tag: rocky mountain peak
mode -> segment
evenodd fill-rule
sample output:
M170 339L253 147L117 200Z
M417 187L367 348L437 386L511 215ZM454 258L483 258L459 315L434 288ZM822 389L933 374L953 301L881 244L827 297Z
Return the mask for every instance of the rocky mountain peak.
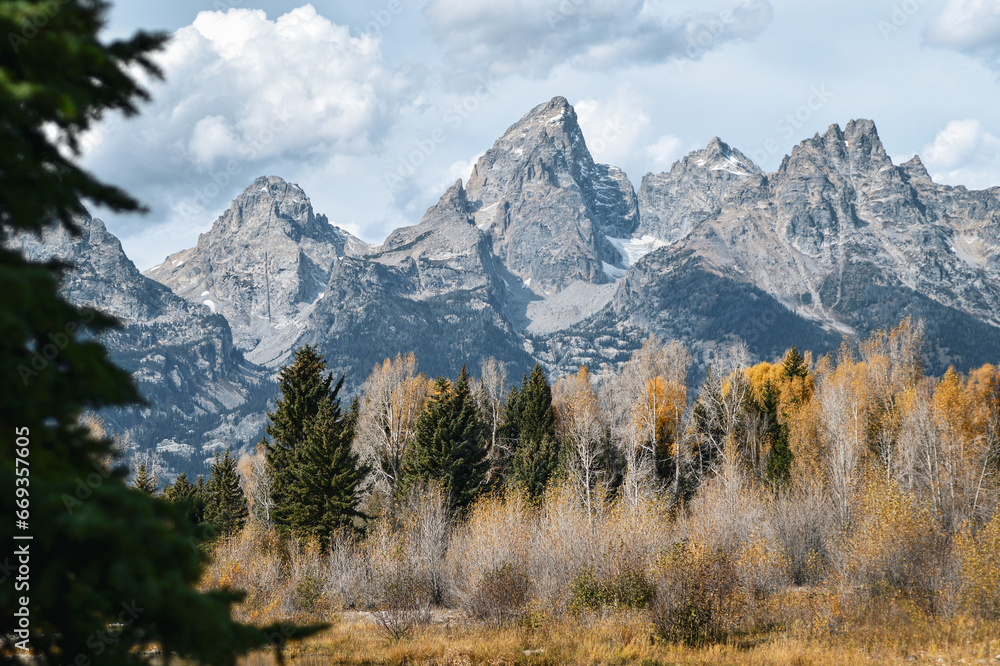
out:
M427 226L438 225L442 223L462 223L470 225L474 223L469 211L467 195L461 179L458 179L442 196L437 204L428 209L421 221L419 226Z
M220 238L251 238L266 235L282 234L296 240L305 237L335 242L337 235L325 216L315 215L309 198L297 184L290 183L277 176L263 176L255 179L232 203L229 210L220 217L206 236Z
M230 321L236 344L252 361L267 365L281 363L287 355L289 339L297 336L298 324L324 292L333 264L341 257L367 251L365 243L329 223L325 216L315 214L309 199L300 187L275 176L258 177L234 201L208 232L200 235L196 247L173 254L160 264L144 274L168 286L177 294L224 316Z
M595 163L586 145L574 108L562 97L537 106L510 127L477 162L466 186L469 209L477 226L492 236L494 248L510 270L540 294L556 293L575 281L603 283L609 280L602 263L620 267L623 259L606 237L629 237L638 223L638 204L629 179L617 168Z
M748 188L752 190L763 181L764 173L750 158L715 136L704 149L692 152L674 164L668 173L648 174L643 178L638 197L642 212L639 233L667 242L674 242L684 237L703 221L717 214L730 198L753 194L744 191Z
M844 139L854 170L864 172L873 172L885 167L892 167L892 162L885 150L874 123L870 120L863 119L849 121L844 133Z
M916 155L908 161L900 165L899 168L907 177L911 181L916 180L933 181L919 155Z
M893 165L881 141L873 121L865 119L856 119L849 122L844 130L837 124L832 124L824 134L817 134L793 147L791 154L783 160L778 172L797 172L817 167L829 171L834 170L856 177L862 177ZM814 167L806 167L807 162Z
M898 233L918 227L926 222L924 208L905 176L906 171L894 166L881 141L874 123L866 118L849 121L844 130L833 124L823 136L816 135L794 147L772 179L779 218L788 221L783 227L787 239L795 248L825 267L839 265L845 255L844 243L883 242L876 230L891 227Z

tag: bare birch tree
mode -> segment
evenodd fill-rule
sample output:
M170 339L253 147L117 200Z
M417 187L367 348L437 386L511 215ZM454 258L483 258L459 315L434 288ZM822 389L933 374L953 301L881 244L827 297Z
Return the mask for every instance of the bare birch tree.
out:
M504 420L504 404L507 387L507 369L504 363L491 357L482 363L480 379L475 383L473 393L486 428L486 436L490 469L487 479L488 483L503 466L503 461L509 458L512 453L500 435Z
M605 452L606 428L597 395L594 389L588 368L582 365L578 373L561 378L556 384L553 391L553 401L557 416L557 431L561 439L569 445L569 462L571 476L583 500L591 520L594 513L595 491L603 476L599 464Z
M620 373L609 381L603 391L602 398L609 417L613 440L618 448L625 466L623 477L623 496L631 503L637 503L641 497L651 491L655 483L657 443L665 436L673 440L675 461L675 485L679 484L680 462L679 427L686 403L686 379L691 361L690 353L682 343L672 341L664 345L654 336L650 336L623 367Z
M425 376L417 372L417 363L414 353L400 355L376 365L364 384L356 430L356 447L363 460L371 466L373 479L376 487L385 492L391 492L400 474L404 455L415 437L416 422L427 398L429 383Z
M246 497L250 515L253 520L265 526L271 524L271 511L273 507L273 500L271 496L272 481L269 468L266 461L266 444L260 442L253 453L245 456L240 460L238 469L240 476L240 483Z

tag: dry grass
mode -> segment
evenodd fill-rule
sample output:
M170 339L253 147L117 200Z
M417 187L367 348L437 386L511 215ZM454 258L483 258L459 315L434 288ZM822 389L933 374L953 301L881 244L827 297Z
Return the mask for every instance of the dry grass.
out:
M963 619L931 620L898 607L892 623L883 621L882 612L870 611L833 629L819 626L793 628L732 637L721 643L695 649L654 639L647 616L642 613L619 613L602 616L567 617L509 629L493 629L474 623L437 622L424 628L408 640L390 641L357 616L344 616L326 633L290 648L288 662L300 666L317 666L321 664L651 664L785 664L1000 663L1000 641L994 624ZM274 666L273 656L252 655L241 662L242 666Z

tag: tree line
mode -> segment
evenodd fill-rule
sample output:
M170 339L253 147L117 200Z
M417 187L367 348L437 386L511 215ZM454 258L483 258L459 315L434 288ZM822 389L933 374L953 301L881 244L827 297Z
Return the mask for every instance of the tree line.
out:
M280 396L263 438L253 453L237 461L227 452L213 464L210 481L193 485L183 476L165 490L166 498L195 502L191 520L209 522L229 534L251 519L298 537L326 543L337 530L362 531L370 520L413 489L435 483L445 493L453 519L461 518L480 496L515 491L534 502L554 483L571 485L589 512L611 497L633 505L654 496L676 507L690 501L707 478L734 474L773 493L811 479L830 483L846 525L850 487L857 484L863 457L871 454L888 467L898 461L905 413L930 379L923 377L921 324L905 320L896 329L880 332L855 348L846 342L839 352L816 361L792 347L777 361L748 364L745 348L735 347L723 363L710 367L694 400L687 395L691 356L684 344L649 337L620 369L600 368L596 374L586 367L551 384L540 365L510 386L504 364L490 358L473 378L464 366L458 377L430 379L418 371L415 355L398 355L375 366L358 394L345 410L340 398L344 377L335 383L316 347L302 347L279 373ZM996 445L991 443L971 465L982 470L981 493L996 464ZM965 380L950 370L941 386ZM849 363L861 378L844 379ZM988 367L972 373L972 378L990 374Z

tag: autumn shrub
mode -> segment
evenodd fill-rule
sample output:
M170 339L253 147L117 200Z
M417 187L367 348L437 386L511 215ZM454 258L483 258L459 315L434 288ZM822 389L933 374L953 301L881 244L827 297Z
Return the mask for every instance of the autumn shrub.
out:
M739 584L744 613L753 615L757 622L762 622L767 619L770 601L776 594L790 586L793 581L791 559L778 541L754 534L742 544L733 559L733 564Z
M370 570L362 542L355 533L342 532L333 534L328 552L324 577L324 588L328 596L343 609L357 609L366 607L366 602L373 598L369 588Z
M318 542L311 540L306 542L293 542L289 548L288 584L291 604L294 610L301 613L323 615L330 611L333 601L327 593L327 571Z
M710 548L696 542L681 541L675 544L659 563L655 590L650 603L651 620L658 634L666 640L692 645L721 640L734 625L733 619L739 612L739 590L733 561L724 551Z
M419 627L430 622L431 612L432 592L423 581L412 575L404 572L396 572L383 582L373 614L375 621L388 637L394 640L400 640L409 636Z
M481 578L468 604L468 609L471 616L495 628L500 628L520 622L525 608L530 598L530 581L524 570L509 563L504 563L500 568L488 571Z
M763 500L761 491L749 482L744 472L732 463L720 465L722 473L703 483L691 504L685 521L679 526L684 537L728 553L735 553L743 542L767 526L767 508Z
M576 611L584 609L601 610L606 608L621 609L627 608L638 609L647 607L654 592L654 587L645 571L634 563L622 562L610 576L597 576L593 568L588 566L581 570L573 582L570 609Z
M506 567L521 572L531 580L527 567L529 550L535 522L535 514L521 497L513 493L504 498L490 496L482 498L472 507L466 520L452 532L446 555L446 565L453 598L459 607L475 617L478 612L483 580Z
M273 530L251 522L237 533L219 538L212 546L209 563L203 576L201 585L202 589L234 589L245 593L245 599L235 607L234 615L244 621L265 621L291 612L292 608L290 591L288 587L288 564L284 555L284 547L280 539Z
M321 597L323 592L321 579L313 573L307 573L301 575L295 585L294 590L293 602L298 609L308 613L313 613L317 611Z
M977 531L967 524L956 537L955 549L960 563L960 600L965 609L985 619L992 620L1000 619L1000 511L997 511L987 524Z
M787 555L791 576L797 585L818 584L825 574L830 555L830 546L837 535L836 519L833 506L820 484L811 484L803 488L795 488L781 493L773 503L768 520L773 529L774 536L782 546Z
M550 487L539 510L528 556L528 572L534 584L535 593L540 603L558 612L568 609L571 598L573 581L586 566L593 565L600 560L603 543L601 529L608 527L589 514L573 490L565 486Z
M404 545L403 557L407 559L410 572L430 595L434 604L441 605L451 593L445 559L451 528L449 498L439 484L432 483L415 483L406 496L400 507L401 527L398 537Z
M871 483L865 491L853 527L833 550L833 564L843 592L860 598L862 602L873 597L892 598L903 596L929 611L939 611L950 606L952 591L948 583L950 564L947 545L929 508L918 501L914 495L903 491L891 483Z
M438 488L424 486L414 488L394 511L386 511L370 525L364 538L360 540L349 534L334 535L327 561L327 584L344 608L375 609L386 600L388 588L414 585L431 596L433 604L443 604L450 593L450 584L445 565L445 557L450 528L448 516L447 500ZM404 585L399 581L409 581Z

